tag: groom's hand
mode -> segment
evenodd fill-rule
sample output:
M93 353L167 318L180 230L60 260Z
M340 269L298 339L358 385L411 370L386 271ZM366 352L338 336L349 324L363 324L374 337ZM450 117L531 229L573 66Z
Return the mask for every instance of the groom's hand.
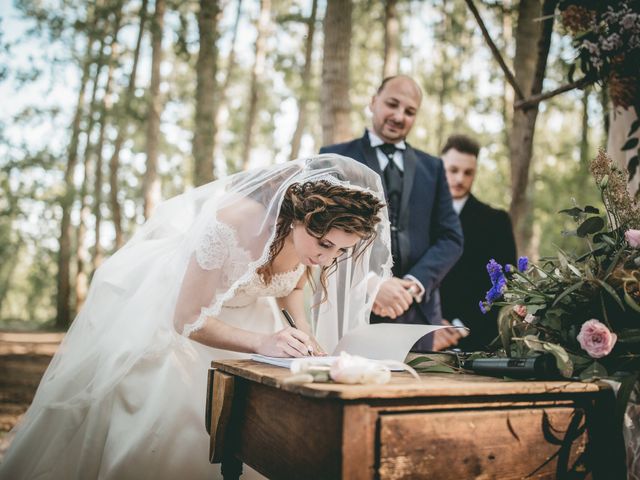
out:
M451 328L452 329L443 329L437 330L433 332L433 347L432 347L434 351L440 351L445 350L456 345L460 339L464 336L460 330ZM451 325L451 323L444 319L442 321L442 325Z
M380 316L388 317L394 319L403 314L410 306L413 301L413 298L409 290L414 285L414 281L392 277L382 283L379 290L373 305L373 313Z

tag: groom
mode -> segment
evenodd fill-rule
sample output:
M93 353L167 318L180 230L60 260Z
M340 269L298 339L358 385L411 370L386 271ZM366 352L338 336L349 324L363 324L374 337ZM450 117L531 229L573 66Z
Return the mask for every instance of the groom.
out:
M405 140L413 125L422 100L421 90L414 80L407 76L399 75L384 80L371 100L372 125L361 138L346 143L322 147L319 153L335 153L350 157L368 166L381 175L387 199L391 228L391 237L393 261L393 276L381 285L373 306L372 323L391 322L418 324L443 324L438 287L443 278L462 253L462 232L458 217L454 211L441 160L410 146ZM450 329L444 329L424 337L414 345L413 351L441 350L457 343L460 334Z

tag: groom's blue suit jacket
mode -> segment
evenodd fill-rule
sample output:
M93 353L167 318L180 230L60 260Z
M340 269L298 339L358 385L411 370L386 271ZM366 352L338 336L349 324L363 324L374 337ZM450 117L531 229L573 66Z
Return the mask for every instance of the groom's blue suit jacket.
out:
M440 324L442 319L438 287L445 275L456 262L462 253L463 243L462 229L457 215L454 211L442 161L435 157L413 148L407 144L403 157L404 166L403 189L398 225L401 262L398 276L411 275L418 279L425 288L425 294L419 307L427 321L432 324ZM355 159L381 174L379 162L374 148L371 147L367 132L364 137L345 143L322 147L319 153L335 153Z

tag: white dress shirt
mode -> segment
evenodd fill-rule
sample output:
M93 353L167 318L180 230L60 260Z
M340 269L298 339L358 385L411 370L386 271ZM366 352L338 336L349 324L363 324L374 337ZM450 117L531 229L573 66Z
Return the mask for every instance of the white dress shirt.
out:
M469 197L468 193L465 197L458 199L453 199L453 207L455 211L459 216L466 203Z
M372 131L368 130L369 137L371 145L375 149L381 172L384 171L389 161L389 159L385 153L380 149L378 147L386 143ZM405 140L402 140L395 144L396 150L393 157L394 164L398 167L400 171L404 171L403 152L406 148Z

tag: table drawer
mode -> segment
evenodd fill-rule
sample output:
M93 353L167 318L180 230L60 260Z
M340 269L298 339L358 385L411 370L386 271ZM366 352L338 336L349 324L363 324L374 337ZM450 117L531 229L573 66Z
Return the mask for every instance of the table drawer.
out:
M380 419L379 439L380 443L379 479L396 479L427 478L431 480L442 479L515 479L566 478L566 472L576 468L584 472L583 466L576 463L586 451L587 437L583 410L569 407L498 409L430 412L382 415Z

